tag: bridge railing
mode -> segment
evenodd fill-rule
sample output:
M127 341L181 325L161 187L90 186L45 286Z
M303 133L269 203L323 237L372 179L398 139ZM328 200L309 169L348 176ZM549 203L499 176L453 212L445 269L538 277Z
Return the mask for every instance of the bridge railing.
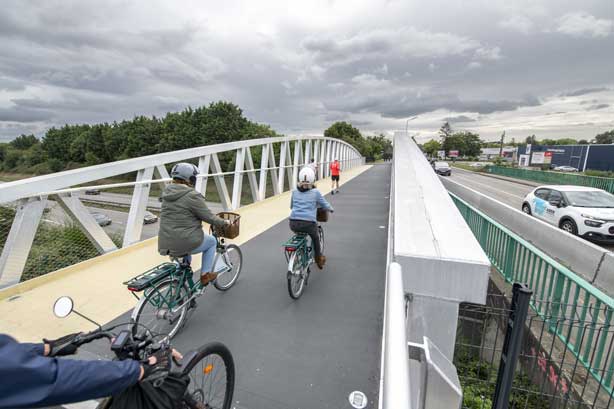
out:
M15 284L26 278L37 276L140 241L143 233L143 222L147 208L159 208L159 201L150 200L151 187L170 182L168 166L181 161L194 161L200 171L195 188L200 192L217 198L219 210L236 210L245 202L243 184L250 184L247 201L256 202L294 187L301 166L313 160L317 163L317 178L330 176L329 165L336 157L344 170L363 164L365 160L354 147L338 139L319 137L299 136L254 139L193 148L108 163L0 184L0 288ZM93 189L104 190L129 189L129 194L122 198L122 203L116 203L117 194L104 203L96 196L87 196L87 203L98 202L97 206L116 208L117 206L128 208L123 232L109 235L99 224L106 224L106 220L96 220L84 204L82 193ZM109 183L108 178L136 174L134 182ZM228 159L233 169L222 169L221 155ZM215 184L215 189L207 189L210 178ZM254 164L254 157L260 155L260 164Z
M525 240L453 194L449 193L482 247L496 269L509 283L518 282L526 283L533 291L530 307L538 314L549 321L548 330L562 341L566 347L609 394L614 392L614 338L612 328L614 305L613 299Z
M614 194L614 178L600 177L557 172L522 169L499 166L488 166L485 170L489 173L510 177L528 180L547 184L570 185L578 185L592 187L602 189Z

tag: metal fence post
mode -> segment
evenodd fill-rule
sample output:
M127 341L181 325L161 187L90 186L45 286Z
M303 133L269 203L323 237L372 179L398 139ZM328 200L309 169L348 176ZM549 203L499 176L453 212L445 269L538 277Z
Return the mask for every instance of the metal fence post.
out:
M507 409L509 405L509 399L511 392L514 376L515 369L521 350L521 345L532 291L525 284L513 283L513 293L510 312L501 356L492 408L495 409Z

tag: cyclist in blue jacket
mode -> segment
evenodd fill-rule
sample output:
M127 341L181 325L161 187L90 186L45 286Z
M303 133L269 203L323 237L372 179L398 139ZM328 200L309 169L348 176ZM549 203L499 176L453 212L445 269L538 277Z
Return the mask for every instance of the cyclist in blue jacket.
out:
M299 181L297 185L297 189L292 192L291 202L290 229L295 232L301 232L309 234L311 238L315 253L315 259L316 263L321 270L324 266L326 259L321 251L317 226L317 208L320 207L332 212L334 211L333 207L329 204L318 189L314 187L315 177L315 172L310 166L306 166L299 172Z
M134 360L110 361L99 360L95 361L60 359L54 357L74 354L78 347L71 342L77 334L71 334L55 340L44 340L44 343L20 343L8 335L0 334L0 398L0 408L32 408L70 403L115 395L136 384L161 365L170 365L170 361L162 356L152 356L147 364L142 364Z

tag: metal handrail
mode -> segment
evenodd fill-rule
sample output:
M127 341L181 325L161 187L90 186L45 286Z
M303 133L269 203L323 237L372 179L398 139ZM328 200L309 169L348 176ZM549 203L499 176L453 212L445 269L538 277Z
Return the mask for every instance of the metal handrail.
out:
M405 298L403 287L402 270L401 265L393 261L388 268L385 302L384 343L383 387L381 408L386 409L411 408L408 342L406 335Z

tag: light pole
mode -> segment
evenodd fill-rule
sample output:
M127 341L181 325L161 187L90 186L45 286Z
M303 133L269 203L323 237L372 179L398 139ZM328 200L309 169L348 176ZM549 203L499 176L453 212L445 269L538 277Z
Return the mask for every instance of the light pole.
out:
M406 135L408 132L408 125L409 121L413 120L417 118L417 116L413 116L413 117L407 119L406 122Z

